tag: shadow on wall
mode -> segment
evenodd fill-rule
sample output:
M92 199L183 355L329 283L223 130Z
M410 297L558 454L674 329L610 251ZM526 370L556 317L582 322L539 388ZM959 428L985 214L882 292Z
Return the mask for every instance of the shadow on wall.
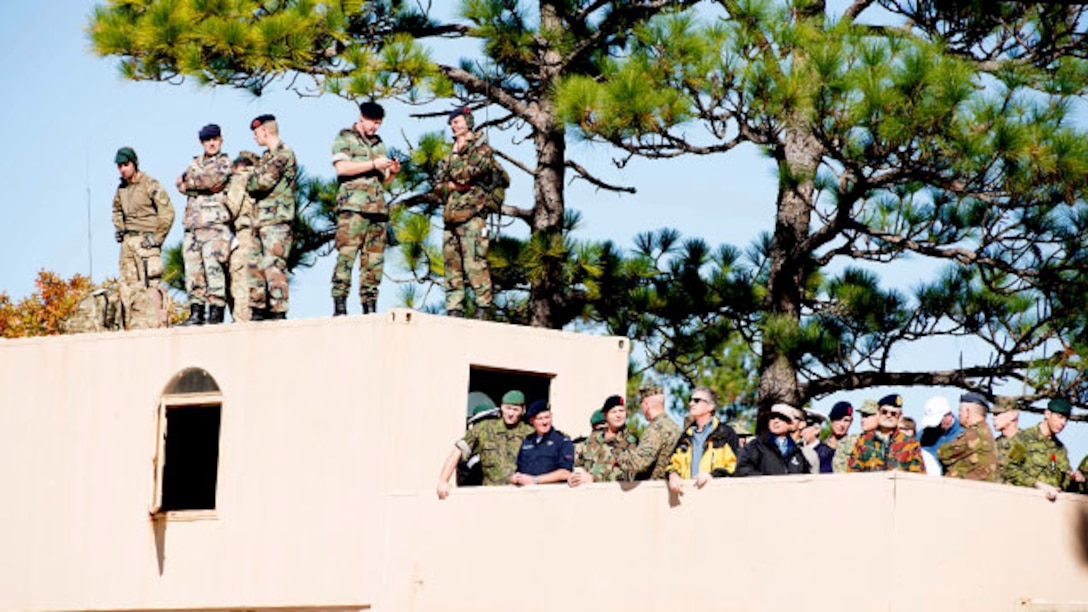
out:
M1088 507L1082 507L1079 512L1077 518L1078 523L1075 531L1077 535L1078 550L1082 563L1088 566Z

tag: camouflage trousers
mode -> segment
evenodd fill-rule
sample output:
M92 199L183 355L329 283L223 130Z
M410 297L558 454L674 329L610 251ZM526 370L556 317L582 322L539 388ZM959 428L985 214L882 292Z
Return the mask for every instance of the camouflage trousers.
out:
M122 311L122 319L126 329L141 329L166 327L166 311L159 285L163 269L160 246L148 247L144 245L149 234L145 233L126 233L123 238L120 251L119 266L120 285L119 289Z
M291 228L289 224L276 224L256 228L254 238L254 247L248 262L250 309L260 309L267 308L271 313L288 313L289 297L287 263L292 241Z
M230 309L232 320L239 322L250 321L250 304L249 300L250 282L248 272L248 263L254 248L254 237L252 228L243 228L238 230L235 235L237 243L231 251L229 259L229 277L227 303Z
M444 232L443 249L445 276L445 295L446 311L464 311L466 278L475 296L475 303L478 308L489 308L492 301L492 290L487 257L489 242L486 225L486 217L478 216L456 225L447 226Z
M229 260L231 232L225 225L216 225L211 227L194 229L185 232L183 239L183 256L185 268L185 285L191 304L202 305L206 304L226 306L226 265Z
M338 254L332 278L332 297L347 297L350 290L352 270L355 260L358 254L360 271L359 292L361 302L377 300L382 274L388 224L387 218L363 215L357 212L346 211L339 214L335 244Z

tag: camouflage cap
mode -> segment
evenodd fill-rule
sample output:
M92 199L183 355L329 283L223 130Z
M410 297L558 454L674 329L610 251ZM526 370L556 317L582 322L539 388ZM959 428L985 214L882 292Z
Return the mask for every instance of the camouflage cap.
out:
M126 146L117 150L115 157L115 164L131 163L136 164L138 163L138 159L133 147Z
M658 395L664 395L664 389L662 385L654 383L644 385L644 386L639 389L640 400L644 400L650 397Z
M1072 407L1070 403L1061 399L1050 399L1047 405L1047 408L1050 412L1063 415L1067 417L1071 416Z
M994 398L994 403L991 409L991 413L995 415L1018 409L1018 404L1014 398L1005 396L998 396Z
M518 390L510 390L503 395L501 401L502 404L506 404L524 406L525 404L525 398L523 393Z
M751 437L753 434L747 425L742 421L731 421L726 424L733 429L737 436L742 438L747 437Z
M249 165L255 165L259 162L260 158L256 153L246 150L242 150L233 161L234 164Z
M877 414L878 410L878 405L875 399L865 399L858 411L860 413L864 416L873 416Z

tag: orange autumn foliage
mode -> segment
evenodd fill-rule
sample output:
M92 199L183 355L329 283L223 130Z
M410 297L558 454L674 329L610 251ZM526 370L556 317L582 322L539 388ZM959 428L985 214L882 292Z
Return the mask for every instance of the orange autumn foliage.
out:
M5 292L0 292L0 337L7 338L52 335L63 334L61 323L73 314L79 302L93 286L88 277L77 274L68 279L61 278L58 274L42 269L38 274L35 292L17 302L12 302Z

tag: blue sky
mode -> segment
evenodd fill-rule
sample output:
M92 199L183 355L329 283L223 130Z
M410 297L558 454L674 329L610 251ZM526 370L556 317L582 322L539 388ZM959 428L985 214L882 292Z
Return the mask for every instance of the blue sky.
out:
M117 248L112 236L111 203L118 176L112 157L119 146L132 145L140 156L141 168L166 186L179 214L167 242L180 240L183 199L173 188L174 180L200 150L196 134L201 126L214 121L224 128L224 150L233 155L242 149L258 150L247 127L250 118L269 111L279 117L282 137L309 173L331 177L330 146L337 131L352 124L357 112L352 102L333 97L303 98L277 87L260 98L231 89L200 89L195 86L123 81L113 60L92 56L84 29L94 1L64 0L49 3L0 3L0 39L6 43L0 58L0 81L7 85L0 107L0 130L8 144L0 150L7 201L0 236L4 264L0 272L0 288L15 299L31 292L37 271L43 268L67 275L92 272L95 282L116 275ZM597 191L582 181L574 181L567 191L568 206L583 213L581 237L612 240L627 247L636 233L667 226L717 245L725 242L744 248L772 226L776 185L772 165L753 148L742 148L724 156L652 162L636 159L620 170L613 162L619 152L572 141L569 156L611 183L636 187L637 195L620 195ZM331 313L329 286L333 258L325 257L313 268L299 273L292 283L290 318L322 317ZM905 350L896 359L903 368L945 367L986 357L971 341L943 341L938 345ZM410 119L421 110L389 102L382 134L391 146L403 148L422 133L445 129L444 119ZM939 393L954 402L959 392L951 389L905 389L907 414L920 417L924 400ZM884 272L886 282L907 290L927 268L917 261ZM1086 425L1072 423L1061 437L1070 445L1071 460L1078 462L1088 449ZM397 305L397 272L388 266L379 306L383 310ZM814 407L826 412L834 401L878 397L893 390L879 389L821 398ZM509 202L528 206L531 183L514 172ZM530 153L503 134L492 133L494 146L528 162ZM1038 419L1026 415L1021 421L1029 425Z

